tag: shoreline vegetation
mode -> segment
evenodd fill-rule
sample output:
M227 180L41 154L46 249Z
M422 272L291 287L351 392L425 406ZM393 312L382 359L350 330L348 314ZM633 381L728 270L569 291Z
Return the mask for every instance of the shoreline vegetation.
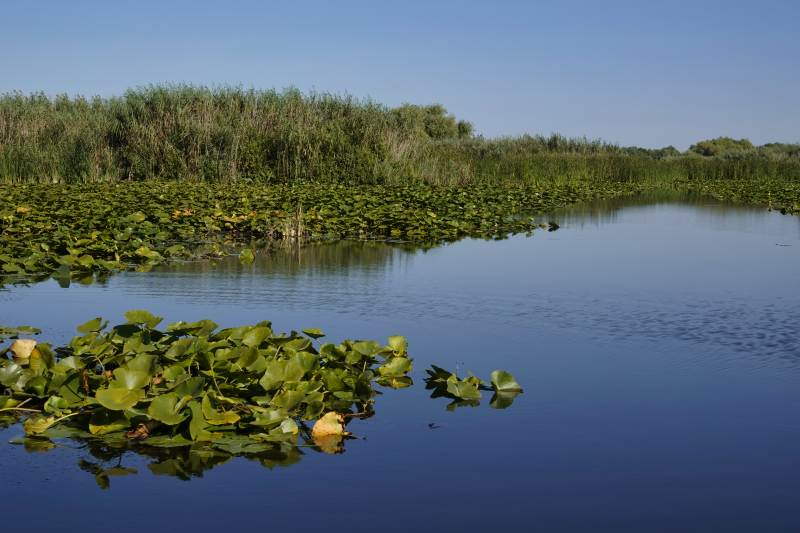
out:
M387 107L376 103L338 95L179 86L142 87L111 99L15 94L0 95L0 284L36 281L53 276L61 282L128 269L146 270L168 261L240 253L244 262L253 261L253 250L276 240L381 240L429 245L469 237L497 238L542 227L535 216L578 202L666 189L708 196L734 203L761 205L787 214L800 214L800 145L775 143L754 147L749 141L724 138L698 142L683 154L674 148L646 149L553 135L489 139L474 135L472 125L451 115L441 105Z
M687 179L800 179L800 144L772 143L754 147L747 139L736 140L724 137L697 142L683 153L671 146L658 149L622 147L599 140L565 138L559 135L507 137L490 140L473 134L473 125L452 115L441 105L422 106L406 104L393 109L371 101L323 93L304 94L295 89L281 91L165 85L128 90L123 96L106 99L14 93L0 94L0 183L75 183L158 179L221 182L247 180L268 185L305 181L357 185L372 184L391 185L420 180L436 185L460 185L511 180L526 183L559 180L630 180L643 181Z

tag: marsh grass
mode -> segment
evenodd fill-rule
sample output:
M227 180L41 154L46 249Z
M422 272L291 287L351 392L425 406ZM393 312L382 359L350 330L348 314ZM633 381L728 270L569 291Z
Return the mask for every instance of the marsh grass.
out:
M109 99L10 93L0 96L0 183L73 183L157 179L217 182L249 180L261 183L322 182L345 184L402 184L414 179L445 185L506 181L541 183L608 180L619 181L685 180L800 179L800 152L769 146L724 152L725 146L705 157L696 150L682 154L672 147L656 150L619 146L586 138L569 139L559 135L488 139L473 136L471 123L458 121L441 106L404 105L393 109L371 101L323 93L304 94L296 90L268 91L170 85L139 88Z

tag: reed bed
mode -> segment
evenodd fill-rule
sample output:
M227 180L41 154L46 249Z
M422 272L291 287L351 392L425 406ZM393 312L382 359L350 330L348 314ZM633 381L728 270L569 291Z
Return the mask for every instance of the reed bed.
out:
M462 185L479 182L516 181L533 183L572 180L734 180L758 178L800 180L800 150L732 145L737 151L720 155L700 142L696 151L681 153L671 147L657 150L618 146L598 140L566 138L560 135L489 139L474 136L470 123L457 120L440 105L387 107L371 101L323 93L304 94L296 90L266 91L169 85L133 89L118 97L104 99L15 93L0 95L0 183L73 183L177 179L208 182L250 181L268 183L314 182L348 184L402 184L416 179L439 185Z

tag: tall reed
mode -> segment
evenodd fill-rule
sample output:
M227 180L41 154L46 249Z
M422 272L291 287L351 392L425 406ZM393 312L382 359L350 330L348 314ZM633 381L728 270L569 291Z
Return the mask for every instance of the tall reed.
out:
M492 139L472 136L472 126L449 115L443 107L405 105L392 109L372 101L322 93L303 94L293 88L282 92L169 85L139 88L109 99L11 93L0 96L0 183L83 182L160 179L224 182L234 180L251 180L267 183L307 181L359 184L400 183L419 179L438 184L466 184L486 181L511 180L529 182L564 180L642 180L774 178L800 180L800 156L796 150L744 151L733 157L705 157L697 154L683 155L672 147L660 150L621 147L597 140L566 138L558 135Z

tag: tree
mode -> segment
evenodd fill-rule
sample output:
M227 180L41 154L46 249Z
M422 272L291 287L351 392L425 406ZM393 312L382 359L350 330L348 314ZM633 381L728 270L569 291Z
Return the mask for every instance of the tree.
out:
M704 156L717 156L733 154L739 154L745 152L753 151L755 146L747 139L741 139L737 140L729 137L719 137L711 140L704 140L690 146L689 151Z

